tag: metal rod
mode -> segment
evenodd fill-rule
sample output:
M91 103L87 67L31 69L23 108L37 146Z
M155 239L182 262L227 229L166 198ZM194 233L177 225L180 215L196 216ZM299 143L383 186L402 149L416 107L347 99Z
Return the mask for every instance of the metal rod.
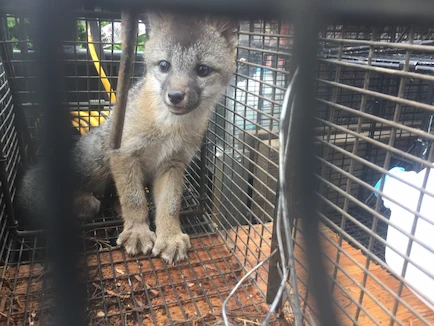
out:
M369 66L364 63L354 63L343 60L331 59L323 59L319 58L318 60L325 63L338 65L362 70L367 70L381 73L389 75L393 75L398 76L429 81L434 82L434 75L427 75L419 73L405 71L385 68L376 66Z
M45 122L44 135L46 145L44 149L44 176L46 180L45 202L47 209L48 234L50 239L49 256L52 263L52 274L55 308L53 317L56 325L73 326L84 325L83 294L77 260L78 229L72 211L72 204L74 181L71 171L71 142L68 133L71 129L68 111L60 109L64 93L62 79L62 39L73 25L70 13L73 7L69 1L59 0L55 2L48 0L42 0L37 2L32 18L35 23L34 38L38 80L38 94L43 105Z
M369 46L392 48L403 50L408 50L428 52L434 52L434 46L404 43L394 43L390 42L362 40L346 39L342 39L334 38L336 39L329 38L331 39L325 38L319 38L320 41L335 43L348 44L361 44Z
M292 0L283 1L279 0L264 1L260 0L239 1L225 0L185 0L181 2L177 0L144 0L87 0L85 4L116 10L128 8L137 11L142 11L146 9L171 10L193 14L206 14L225 15L233 17L256 18L266 19L271 18L280 18L285 19L297 17L304 1ZM405 23L413 22L421 24L431 24L434 18L434 3L430 0L423 0L401 1L397 5L396 0L366 0L362 2L358 0L349 0L344 2L340 0L330 0L326 1L318 1L316 10L329 21L334 21L338 20L354 24L383 23L387 20L391 23L398 21ZM31 12L39 3L38 1L24 0L14 0L3 3L1 9L7 12L13 12L18 10ZM70 3L76 3L76 0L69 0Z
M277 309L281 308L282 301L281 299L285 285L289 277L291 278L292 288L296 295L289 299L294 316L296 326L302 326L302 320L300 302L296 273L294 244L292 236L294 216L296 215L295 195L292 188L287 187L289 184L294 183L295 172L294 160L290 159L289 152L295 144L292 141L292 132L294 129L294 105L296 97L294 90L297 86L296 82L299 69L297 68L294 74L291 82L285 95L279 131L279 140L280 144L279 157L279 197L277 217L275 222L277 226L277 230L276 234L280 252L280 263L283 269L282 273L283 275L279 288L267 314L264 320L263 324L267 325L272 313Z
M337 250L339 251L357 267L369 276L372 280L372 281L377 283L385 290L387 294L391 295L394 299L399 301L402 306L411 311L421 321L429 325L428 321L419 313L416 311L412 311L411 305L395 293L395 291L391 289L369 270L368 270L349 253L333 241L332 242L325 232L320 231L321 236L331 245ZM349 273L346 269L339 265L338 267L341 272L364 292L376 304L390 317L399 322L399 319L373 294ZM325 216L319 212L318 213L324 223L332 229L334 228L337 233L342 232L346 239L352 241L362 250L364 250L364 254L369 255L374 259L377 258L370 253L366 248L333 223ZM351 295L341 288L339 289L351 298L351 301L365 313L369 316L369 314L365 307L361 304ZM336 261L326 254L326 258L331 264L336 265ZM342 287L336 279L330 279L336 285ZM386 270L388 270L388 265L379 263ZM404 280L401 277L400 281ZM338 308L343 309L343 306Z
M243 276L231 291L227 297L224 301L222 305L222 314L225 325L230 325L229 322L227 315L227 305L229 301L231 298L241 286L245 280L269 260L278 252L278 251L277 247L271 254L262 261Z
M365 189L377 193L382 198L384 198L399 206L409 212L417 216L428 223L433 223L427 217L405 206L400 202L385 194L379 190L375 189L374 187L358 178L353 175L349 174L348 172L341 168L319 157L317 158L321 163L345 177L351 179ZM384 218L383 222L390 225L389 219ZM362 204L367 205L367 204L357 198L357 202ZM379 212L377 216L382 216ZM320 178L325 179L323 176ZM428 249L429 247L425 247Z
M23 231L16 228L15 228L13 232L14 235L21 238L28 238L33 237L47 233L46 232L46 230L25 230Z
M414 163L418 163L425 167L432 167L432 164L427 161L408 153L378 141L378 140L373 139L373 136L366 136L361 133L359 134L346 128L331 122L325 120L320 118L315 119L325 125L348 134L355 138L359 138L367 143L391 152L396 155L402 156L402 157L412 161ZM361 178L363 180L365 179Z
M12 202L10 190L10 184L7 175L6 164L7 160L2 153L0 156L0 179L3 196L5 203L7 214L8 228L16 229L18 223L15 218L14 208Z
M313 77L317 50L317 40L319 24L319 17L314 13L318 13L317 1L310 1L305 4L304 10L298 13L299 17L295 27L294 50L294 65L299 66L299 77L293 117L295 122L291 136L292 147L290 147L291 156L298 175L288 187L294 189L297 202L299 203L300 211L298 215L302 222L307 252L307 258L312 284L312 292L318 304L319 320L321 325L340 325L333 308L329 286L325 274L327 273L323 262L322 252L318 234L318 217L316 213L316 200L315 191L317 184L315 177L314 142L314 115L315 109Z
M138 20L138 16L137 12L131 11L122 11L121 17L122 31L122 55L120 64L118 81L116 94L117 96L117 100L116 107L113 113L112 129L111 132L110 147L115 150L120 148L121 142L126 108L131 75L133 66L133 60L135 56L134 51L137 36Z
M316 100L321 103L325 104L350 113L356 116L360 115L361 116L370 119L388 126L402 130L407 131L412 134L417 135L430 140L434 141L434 135L426 133L426 132L419 129L413 128L400 123L383 118L372 115L372 114L361 112L359 110L325 100L317 98Z
M332 81L328 81L321 79L315 79L319 82L327 85L336 87L344 89L365 95L367 95L392 101L398 104L406 105L430 111L430 112L434 112L434 106L412 100L408 100L402 97L389 95L370 90L344 84L338 83ZM392 121L395 122L397 121Z
M434 197L433 193L417 185L413 184L407 180L397 175L391 173L387 170L371 162L364 159L345 150L337 146L330 143L325 142L324 140L318 139L319 142L325 146L328 146L341 153L348 157L358 161L368 166L372 169L385 175L387 175L411 187L432 197Z
M200 154L200 170L199 191L199 204L200 208L196 211L201 211L203 214L205 211L205 206L206 208L205 202L207 199L205 182L206 184L206 174L207 152L207 143L204 141L201 147Z
M427 270L422 266L415 262L409 257L401 253L394 247L389 244L380 236L372 231L372 230L349 214L344 211L343 209L338 207L330 202L327 204L332 207L337 211L345 216L349 220L366 233L371 235L371 237L385 246L387 246L403 258L407 260L426 274L434 278L434 273ZM371 214L380 221L384 222L390 226L394 227L404 235L416 242L421 246L428 250L432 250L428 245L415 238L414 235L409 236L410 233L404 231L399 227L393 224L388 223L386 218L379 214L377 215ZM335 191L340 193L341 195L345 196L345 191L337 187L333 184L323 179L317 175L317 178L328 186ZM353 202L358 204L363 208L368 211L370 210L374 212L376 211L368 207L364 207L364 204L357 202L356 198L352 196L349 196ZM370 252L369 248L365 248L366 251ZM367 256L372 256L377 257L373 254Z

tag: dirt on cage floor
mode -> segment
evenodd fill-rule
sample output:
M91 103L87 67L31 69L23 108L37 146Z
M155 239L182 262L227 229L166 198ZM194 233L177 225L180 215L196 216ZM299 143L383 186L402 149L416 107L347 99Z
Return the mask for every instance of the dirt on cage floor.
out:
M131 257L127 255L120 248L107 245L81 257L87 294L86 306L87 306L88 325L218 325L221 320L221 303L242 276L244 271L235 257L226 247L225 242L217 234L190 237L193 249L189 253L189 259L179 264L167 265L160 259L143 256ZM49 323L53 301L51 297L49 268L38 263L0 268L0 274L4 276L1 292L2 298L0 304L0 325L39 325ZM269 308L252 280L245 283L228 304L229 315L233 325L259 325ZM275 321L269 325L282 325L281 321Z
M253 241L263 229L259 226L245 227L228 235L238 244L234 254L227 249L225 241L214 233L191 237L193 248L189 253L189 260L177 265L167 265L158 258L152 258L143 256L129 257L121 249L107 245L87 253L83 258L85 273L89 325L151 325L219 325L222 302L244 273L239 260L250 267L257 263L258 257L252 253L257 252L258 241ZM0 325L39 325L50 320L51 299L49 271L46 266L37 263L0 268L0 273L3 277L0 305ZM257 278L246 282L229 303L229 310L233 325L258 325L267 312L268 307L259 291L266 289L266 283ZM368 277L365 288L387 309L392 310L395 300L378 282L386 284L391 291L398 291L399 281L377 264L371 263L368 269L378 280ZM366 311L361 311L358 321L362 326L374 323L367 313L383 324L389 323L390 318L382 308L365 294L362 306ZM306 262L303 252L302 229L298 226L296 241L297 274L299 279L299 289L302 295L307 291L300 281L307 282ZM404 286L401 298L428 320L434 323L434 313ZM338 236L322 224L321 232L329 241L323 241L323 249L330 258L336 257ZM341 255L340 267L360 283L363 278L363 271L348 257ZM357 306L345 293L335 287L334 298L354 319ZM361 289L346 275L340 271L336 274L338 282L357 301ZM424 324L400 303L396 316L406 325L416 326ZM344 240L341 248L358 263L364 265L367 257ZM351 319L341 310L337 310L342 325L352 325ZM264 255L270 252L270 243L263 241L260 249ZM275 321L273 325L291 325L291 316L287 316L287 323L281 320ZM267 264L257 272L266 280ZM272 231L272 224L266 224L266 229ZM248 245L252 246L250 253L246 254ZM267 240L272 234L263 234ZM330 261L326 267L332 268Z

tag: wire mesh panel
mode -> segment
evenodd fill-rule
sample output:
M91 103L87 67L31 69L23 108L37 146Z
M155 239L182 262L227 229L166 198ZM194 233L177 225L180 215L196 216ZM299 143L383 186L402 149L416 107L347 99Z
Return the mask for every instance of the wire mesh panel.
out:
M418 195L391 176L391 168L408 171L395 177L412 182L416 179L407 178L408 173L423 177L432 165L431 145L432 131L433 89L432 30L405 26L376 28L361 26L329 26L320 36L320 49L317 82L317 96L316 137L319 190L321 231L336 309L343 324L369 325L374 324L425 325L434 323L432 307L432 240L423 233L433 228L433 220L423 206L430 202L430 190L422 190L424 203L418 201ZM301 242L302 231L298 225L295 229L295 243ZM429 182L417 183L416 187L430 189ZM301 276L301 280L307 286L309 281ZM306 290L305 304L310 301Z
M18 163L21 159L22 151L21 143L16 121L16 115L13 97L4 64L0 62L0 123L1 173L1 179L2 195L0 200L1 206L1 216L0 220L1 230L1 234L0 238L1 248L0 255L2 263L6 260L8 255L7 249L10 244L8 222L8 218L11 219L11 206L6 203L10 198L14 198L16 190L16 184L18 168Z
M328 25L320 32L316 84L315 140L321 240L335 307L342 325L434 325L433 301L433 267L432 220L427 203L433 191L429 176L417 175L416 194L404 187L395 180L410 182L415 175L429 170L433 160L431 146L434 78L433 29L408 26L368 26ZM186 172L181 217L183 231L190 235L192 246L185 261L171 266L158 258L143 255L129 256L115 243L121 231L121 215L115 194L98 194L104 206L98 218L83 224L78 245L81 277L83 281L87 322L94 325L219 325L223 301L231 294L226 313L234 325L260 324L269 311L270 295L280 282L278 270L285 270L274 261L262 262L275 252L279 164L279 126L286 89L295 72L290 69L293 44L293 27L287 21L263 20L240 21L236 71L226 92L211 117L204 145ZM24 111L32 143L42 156L44 148L40 134L44 127L44 118L36 91L35 56L31 21L28 17L3 13L1 18L0 63L0 132L4 161L8 193L2 183L0 226L1 274L0 287L0 325L50 325L56 306L53 298L51 267L46 258L50 252L44 236L21 237L12 224L6 195L10 192L13 202L19 165L26 167L28 144L20 145L16 114L18 108ZM119 12L85 10L79 12L63 44L66 100L63 108L70 112L72 129L77 137L104 123L116 98L117 78L121 54ZM313 298L311 274L307 266L305 234L296 209L290 208L295 222L292 230L297 288L288 288L286 295L290 302L301 299L301 311L293 311L286 299L271 320L271 325L294 325L294 315L303 314L305 325L316 325L318 302ZM142 57L147 38L145 23L140 20L132 83L137 82L146 70ZM153 218L152 189L147 188L149 209ZM401 209L409 198L416 198L409 210ZM245 278L258 264L263 265Z
M119 18L113 19L119 15L105 14L106 19L87 17L84 10L82 16L77 17L76 25L71 28L72 34L65 36L65 42L63 47L65 56L65 72L64 78L66 89L66 108L71 111L72 123L80 134L84 133L103 122L115 98L114 94L117 84L117 79L121 54L120 41L116 35L120 22ZM25 16L8 15L2 17L3 27L2 43L4 55L3 62L11 64L14 74L13 78L16 85L16 95L20 100L26 112L27 121L34 140L40 140L40 128L43 121L36 93L35 69L34 64L35 56L32 31L30 19ZM146 39L144 23L140 23L138 42L136 48L138 52L134 66L133 81L137 81L139 77L143 75L144 68L142 55L144 43Z
M239 258L243 266L250 269L270 254L272 229L272 222L274 218L277 181L278 129L279 118L285 88L288 82L289 47L292 40L289 25L276 21L253 21L241 23L240 27L237 60L239 64L223 103L219 106L210 122L207 138L209 143L208 168L210 170L207 207L221 234L227 244ZM266 264L257 273L256 280L261 292L265 295L267 279L268 268Z
M81 253L80 258L81 276L85 285L85 300L88 322L92 325L146 324L151 325L206 325L219 320L222 302L246 272L270 254L277 174L276 156L278 152L277 136L279 116L288 75L289 48L291 41L289 25L276 21L246 21L240 25L240 44L237 57L238 67L227 92L212 117L204 146L186 172L181 217L183 231L190 235L192 245L188 260L174 266L168 265L157 258L142 255L130 257L116 243L121 227L119 206L114 195L98 194L104 207L97 219L84 224L80 240ZM86 11L79 13L72 29L74 33L66 36L63 44L65 73L64 78L67 101L64 108L70 112L73 130L77 137L102 124L111 112L112 102L116 100L116 89L121 51L117 32L119 28L119 13ZM50 324L55 306L52 296L51 269L46 259L50 249L43 236L10 238L5 234L4 257L2 264L2 307L5 314L0 316L0 324ZM9 80L14 83L14 95L24 110L33 143L39 157L44 155L44 145L41 141L44 119L36 91L32 34L32 22L26 16L6 15L1 17L3 23L1 47L6 55L2 56L3 63L11 68ZM236 324L260 321L268 310L265 300L268 277L268 266L264 266L251 280L243 285L228 305L230 318ZM139 33L132 84L140 79L145 70L142 57L147 35L143 24L139 23ZM154 210L152 189L148 189L148 202L152 220ZM279 324L277 317L273 317L272 324Z

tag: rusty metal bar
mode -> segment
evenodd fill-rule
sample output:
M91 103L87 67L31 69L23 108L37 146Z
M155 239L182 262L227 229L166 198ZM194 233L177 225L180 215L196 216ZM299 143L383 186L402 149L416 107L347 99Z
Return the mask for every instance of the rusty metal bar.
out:
M137 33L138 14L131 11L124 10L121 15L122 33L122 55L120 64L119 75L116 94L117 96L117 101L113 115L112 128L111 133L110 146L112 149L116 149L120 148L122 137L123 127L130 83L130 79L133 67L134 53L134 47L136 43Z

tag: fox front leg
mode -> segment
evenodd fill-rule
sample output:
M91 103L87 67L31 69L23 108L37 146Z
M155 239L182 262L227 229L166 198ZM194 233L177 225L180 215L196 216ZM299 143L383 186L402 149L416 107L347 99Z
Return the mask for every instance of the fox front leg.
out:
M159 256L163 259L170 263L180 261L187 257L187 251L190 246L189 235L182 233L179 217L181 202L185 165L180 163L172 163L158 171L154 183L154 195L156 207L156 230L157 238L152 253Z
M142 252L146 255L152 248L156 238L155 233L150 230L148 219L148 210L143 181L143 172L140 162L131 157L123 156L121 152L117 151L112 151L110 158L110 164L117 191L120 198L121 210L124 221L124 228L117 240L117 244L125 247L126 252L133 255Z

